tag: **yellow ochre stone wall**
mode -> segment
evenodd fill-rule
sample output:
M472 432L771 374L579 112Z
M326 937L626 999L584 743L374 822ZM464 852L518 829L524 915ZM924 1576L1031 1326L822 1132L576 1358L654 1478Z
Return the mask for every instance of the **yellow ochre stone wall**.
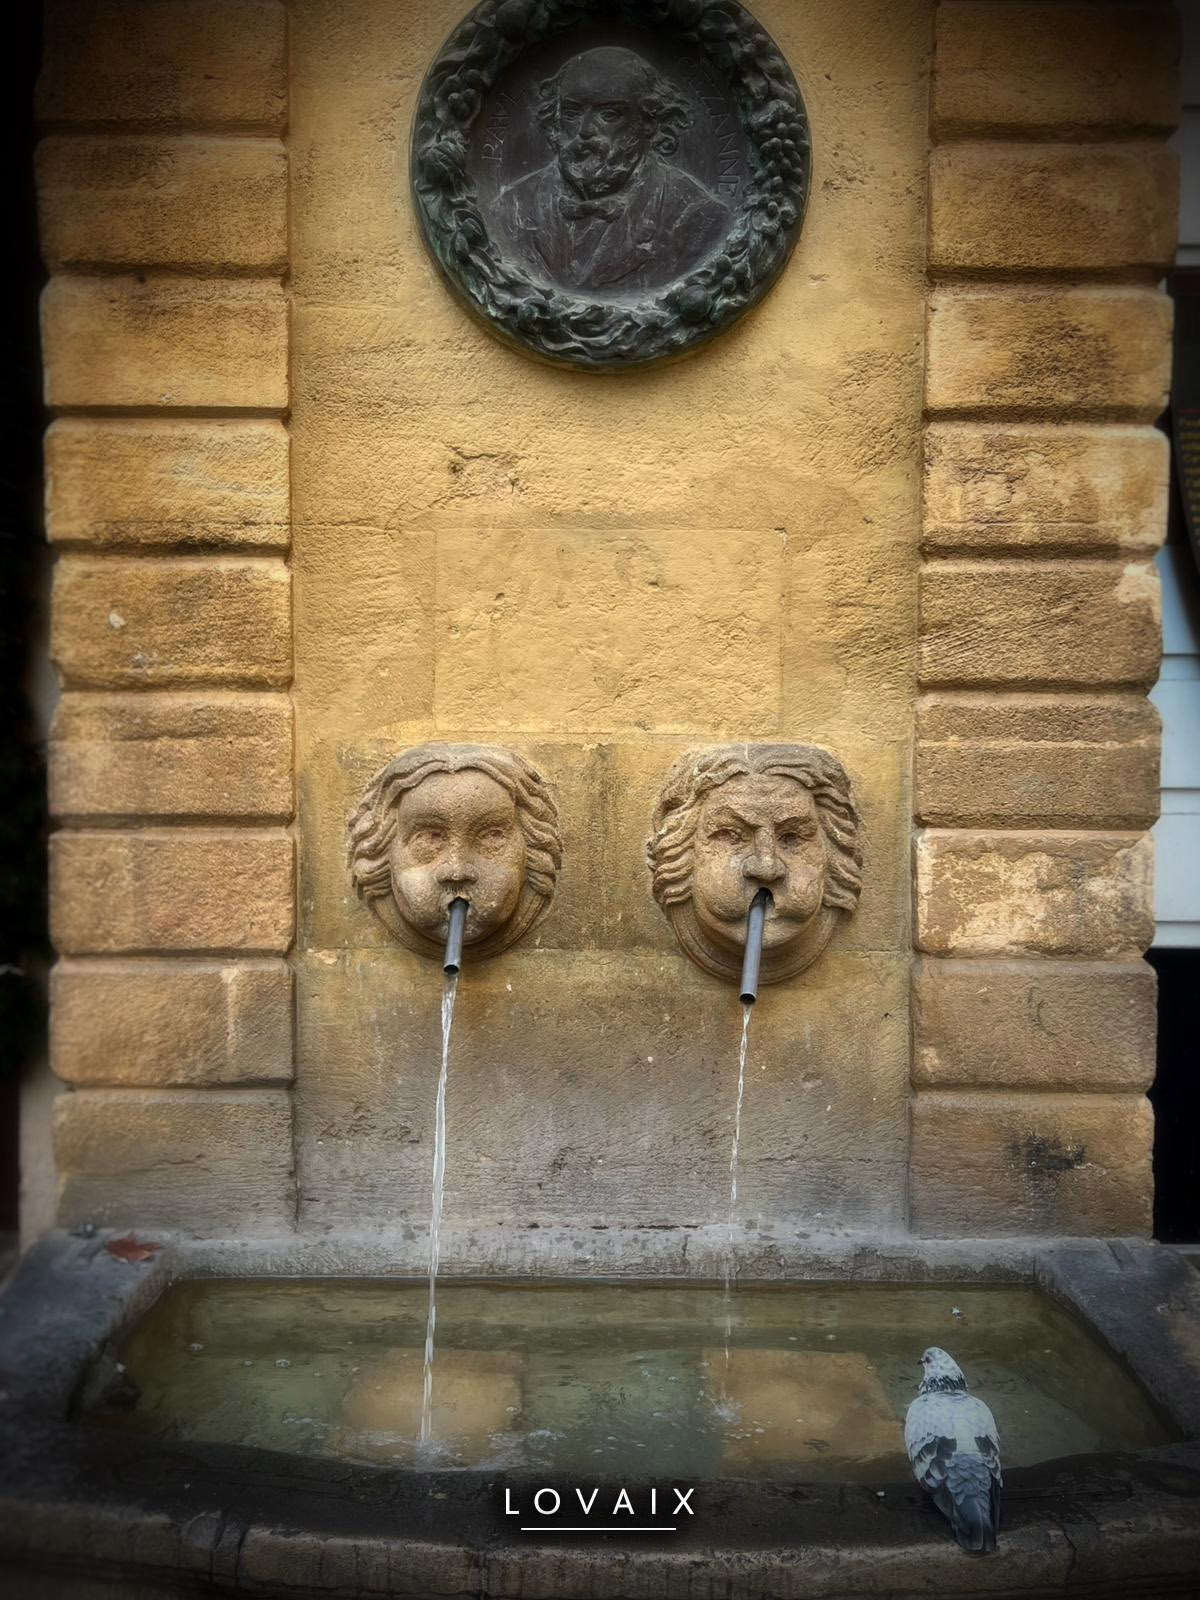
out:
M506 348L473 323L445 290L421 244L407 191L408 132L420 80L458 13L443 0L412 0L403 27L379 0L292 4L293 562L301 887L298 961L297 1151L301 1225L425 1218L441 979L435 967L399 949L354 897L345 872L344 817L387 754L430 738L500 741L528 754L557 787L564 822L565 864L550 916L521 946L465 974L458 997L450 1094L449 1223L703 1224L724 1220L741 1014L734 992L690 966L651 897L643 853L655 800L668 766L686 747L733 739L798 739L832 746L848 764L865 812L868 864L861 910L809 974L765 993L756 1014L743 1128L741 1197L745 1217L892 1226L902 1220L906 1155L909 799L924 262L924 161L931 12L924 0L858 6L855 27L824 3L771 0L756 10L798 72L814 130L817 172L801 246L788 272L760 310L693 360L613 378L552 370Z
M754 1017L742 1144L743 1222L952 1233L1146 1231L1153 1026L1147 827L1156 807L1156 595L1148 564L1165 520L1165 445L1150 425L1164 404L1170 307L1153 285L1174 236L1173 33L1169 8L976 0L764 0L753 8L793 63L814 129L813 200L793 264L762 307L687 362L608 378L543 368L494 341L453 302L421 246L407 193L408 132L421 76L461 10L446 0L50 0L39 175L46 263L48 530L59 552L53 646L64 689L52 741L55 1065L61 1219L215 1232L425 1227L439 1033L437 966L399 948L352 893L345 867L345 819L387 756L426 739L502 742L530 756L557 789L566 857L552 911L526 943L467 972L460 989L451 1081L447 1224L689 1225L724 1221L739 1022L735 994L688 963L651 898L642 852L662 775L682 749L727 740L789 739L828 745L847 763L864 816L863 902L811 970L764 993Z

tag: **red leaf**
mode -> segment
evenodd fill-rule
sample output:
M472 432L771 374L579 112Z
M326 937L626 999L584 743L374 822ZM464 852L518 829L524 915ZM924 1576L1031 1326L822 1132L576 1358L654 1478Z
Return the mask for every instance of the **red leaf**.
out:
M130 1264L141 1262L149 1259L161 1248L161 1244L156 1242L138 1242L132 1233L121 1238L108 1240L104 1248L115 1257Z

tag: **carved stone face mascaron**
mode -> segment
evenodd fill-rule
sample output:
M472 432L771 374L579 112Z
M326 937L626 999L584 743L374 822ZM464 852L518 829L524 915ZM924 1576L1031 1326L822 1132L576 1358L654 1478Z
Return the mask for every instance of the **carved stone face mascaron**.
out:
M845 771L834 756L813 746L732 745L686 755L669 773L656 813L648 853L654 892L687 955L709 973L736 982L740 976L749 907L756 893L765 886L773 897L765 922L761 982L776 982L800 972L820 954L841 917L856 908L861 879L857 816Z
M807 117L796 80L776 44L737 0L481 0L454 30L430 68L419 96L412 143L412 179L416 211L424 238L451 287L494 333L543 360L593 370L620 370L683 354L721 331L765 295L782 271L799 236L809 191L811 159Z
M350 868L355 887L397 939L415 952L440 957L448 928L450 902L461 897L469 902L463 945L472 956L491 956L515 943L539 921L549 907L562 854L557 811L544 780L520 755L496 747L429 744L400 754L375 777L350 823Z

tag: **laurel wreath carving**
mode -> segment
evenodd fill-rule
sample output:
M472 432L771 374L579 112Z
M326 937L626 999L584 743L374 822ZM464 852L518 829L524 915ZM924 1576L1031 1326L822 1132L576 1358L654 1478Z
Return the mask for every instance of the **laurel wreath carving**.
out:
M720 332L765 294L783 270L803 223L811 171L810 131L800 91L788 64L770 37L737 0L482 0L451 34L426 76L418 101L412 148L412 174L417 210L425 240L452 286L487 324L517 345L551 362L599 370L624 369L678 354ZM723 245L686 275L637 303L605 303L537 284L513 266L490 235L467 162L471 132L489 91L524 50L583 23L616 20L668 32L698 47L731 90L750 146L751 182Z

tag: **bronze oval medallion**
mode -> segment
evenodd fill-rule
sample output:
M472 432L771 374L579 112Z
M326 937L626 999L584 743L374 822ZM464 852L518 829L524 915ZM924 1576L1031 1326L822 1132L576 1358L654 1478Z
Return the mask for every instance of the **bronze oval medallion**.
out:
M683 354L722 331L765 294L782 271L800 233L809 188L810 138L802 97L790 69L769 35L736 0L483 0L451 34L426 76L417 105L412 157L414 196L424 238L455 292L492 330L529 353L556 363L598 371L622 370Z

